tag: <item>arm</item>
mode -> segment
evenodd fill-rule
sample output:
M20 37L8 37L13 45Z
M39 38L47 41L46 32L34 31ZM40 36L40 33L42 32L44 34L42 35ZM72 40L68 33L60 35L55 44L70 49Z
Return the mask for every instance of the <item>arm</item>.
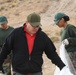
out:
M66 39L68 40L70 45L76 45L76 27L75 26L71 26L70 28L69 26L69 32L68 30L70 37Z
M51 59L52 63L53 63L59 67L60 69L61 70L65 65L61 60L56 51L56 49L54 45L50 39L48 37L46 40L46 45L45 52L48 58Z

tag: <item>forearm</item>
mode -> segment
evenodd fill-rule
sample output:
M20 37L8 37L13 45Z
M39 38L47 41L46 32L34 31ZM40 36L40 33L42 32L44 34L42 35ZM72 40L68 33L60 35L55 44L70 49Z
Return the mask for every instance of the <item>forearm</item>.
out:
M55 52L53 56L52 62L60 68L60 71L65 65L60 58L56 52Z
M66 39L68 40L70 45L76 45L76 38L72 38L70 37Z

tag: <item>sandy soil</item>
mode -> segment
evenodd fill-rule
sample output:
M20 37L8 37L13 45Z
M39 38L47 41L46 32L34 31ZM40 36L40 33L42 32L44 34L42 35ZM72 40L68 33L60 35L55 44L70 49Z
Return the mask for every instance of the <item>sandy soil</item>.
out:
M57 52L59 52L60 40L59 31L60 33L60 28L59 28L55 25L53 23L53 19L56 12L63 12L67 14L71 17L71 19L69 23L71 23L75 25L76 23L76 0L0 0L0 15L3 15L7 17L8 19L8 23L9 25L14 27L15 28L21 26L26 20L27 15L33 12L35 12L39 14L40 14L41 18L42 28L45 33L48 33L46 34L50 37L58 37L59 39L58 41L54 41L54 43L57 49ZM43 69L43 75L53 75L55 69L55 65L51 63L52 62L48 59L47 58L45 54L43 56L44 60Z

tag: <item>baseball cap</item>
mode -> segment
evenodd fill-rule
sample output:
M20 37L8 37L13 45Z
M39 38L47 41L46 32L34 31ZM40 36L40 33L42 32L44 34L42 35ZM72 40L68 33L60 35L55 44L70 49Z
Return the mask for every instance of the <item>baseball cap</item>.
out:
M0 16L0 24L4 24L7 23L7 18L4 16Z
M57 25L60 20L65 16L68 16L66 14L62 13L58 13L56 14L55 15L54 20L54 24L56 24Z
M39 15L38 14L34 12L35 13L32 13L27 16L27 20L32 26L36 27L37 26L41 26L41 22L40 24L41 19Z

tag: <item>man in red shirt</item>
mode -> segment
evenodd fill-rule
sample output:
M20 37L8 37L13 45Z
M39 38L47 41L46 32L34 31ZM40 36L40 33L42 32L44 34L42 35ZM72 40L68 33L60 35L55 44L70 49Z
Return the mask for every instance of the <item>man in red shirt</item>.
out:
M2 70L2 65L4 61L4 60L11 51L12 49L12 61L13 75L42 75L42 68L43 60L42 56L44 52L45 52L45 53L50 60L51 60L53 64L57 65L60 69L61 70L65 65L61 60L56 52L56 49L54 45L48 36L42 31L40 25L41 27L41 22L40 24L41 19L39 15L36 13L32 13L27 16L27 20L22 27L16 28L7 38L3 47L2 51L0 55L0 70Z

